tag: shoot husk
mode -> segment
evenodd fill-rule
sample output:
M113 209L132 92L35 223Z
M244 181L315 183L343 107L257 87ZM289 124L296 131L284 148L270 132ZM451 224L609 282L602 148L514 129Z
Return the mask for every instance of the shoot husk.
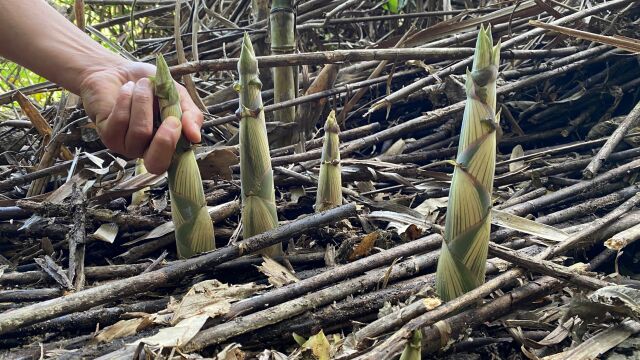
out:
M340 130L336 118L335 113L332 109L327 119L324 128L325 133L324 138L316 199L315 208L315 212L320 212L342 205L342 187L339 142L339 136Z
M258 64L249 35L245 33L238 64L239 80L235 85L240 97L240 107L238 111L240 122L239 137L243 235L245 239L272 229L278 226L273 175L261 92L262 85L259 79ZM260 252L271 257L282 255L282 244L277 244Z
M446 216L444 240L436 274L436 288L439 295L444 301L449 301L479 286L484 283L491 222L491 197L495 168L496 144L496 131L499 126L499 116L496 112L496 82L498 71L500 43L494 46L490 28L482 26L478 35L472 71L467 70L466 79L466 87L467 99L463 119L456 163L451 185Z
M181 135L176 147L171 163L167 172L171 203L171 211L174 224L178 256L182 258L188 258L198 253L210 251L215 249L215 245L213 223L208 212L200 173L191 144ZM157 69L156 76L152 79L160 108L160 116L162 121L171 116L181 119L182 113L180 106L180 97L163 56L158 54L156 65Z

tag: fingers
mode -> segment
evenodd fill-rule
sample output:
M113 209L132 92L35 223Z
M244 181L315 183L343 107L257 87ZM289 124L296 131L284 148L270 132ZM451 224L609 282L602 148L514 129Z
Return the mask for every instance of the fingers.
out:
M144 156L144 162L147 169L150 173L156 174L160 174L167 170L169 166L179 138L182 132L182 123L175 117L169 117L163 121L152 140Z
M104 145L115 152L125 155L126 151L125 144L125 138L128 127L130 115L130 111L134 86L134 82L128 82L121 87L112 110L106 120L97 123L98 130Z
M125 146L126 154L122 154L132 158L142 156L151 141L153 134L153 92L149 78L141 78L135 85L132 95L132 104L128 126L125 139Z
M176 86L180 95L181 108L183 113L182 120L183 131L187 139L193 143L197 143L201 142L201 135L200 130L203 123L203 115L199 108L195 104L187 91L183 86L176 84Z

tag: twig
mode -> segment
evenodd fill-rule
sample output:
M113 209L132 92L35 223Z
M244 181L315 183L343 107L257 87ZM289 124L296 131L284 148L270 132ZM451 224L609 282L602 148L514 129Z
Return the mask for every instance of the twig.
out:
M608 139L604 145L598 152L583 172L583 177L587 179L593 178L612 152L624 137L626 133L637 125L640 120L640 101L636 105L614 132Z

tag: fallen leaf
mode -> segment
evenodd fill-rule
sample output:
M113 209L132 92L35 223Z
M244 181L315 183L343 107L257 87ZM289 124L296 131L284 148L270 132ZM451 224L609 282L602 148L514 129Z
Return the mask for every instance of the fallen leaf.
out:
M569 235L562 230L551 226L530 220L502 211L495 209L491 209L492 223L499 226L515 230L549 240L556 241L564 241Z
M70 280L67 275L67 272L60 266L49 256L45 255L44 257L35 258L34 260L38 266L39 266L53 279L65 289L70 290L74 288Z
M510 160L512 160L523 157L524 155L524 151L521 145L519 144L513 148L511 153ZM509 163L509 171L512 172L516 172L521 169L525 167L524 161L514 161L516 162Z
M288 284L294 283L300 281L291 271L269 257L267 256L263 256L263 261L260 266L256 266L258 270L268 278L269 283L275 287L281 287Z
M171 324L176 324L184 319L195 316L204 315L214 318L228 312L231 303L247 297L253 294L257 291L266 288L264 286L251 283L236 285L228 285L214 279L203 281L192 286L182 299L176 309L171 320Z
M245 359L245 354L241 349L241 345L236 343L232 343L228 345L216 355L216 360L241 360Z
M118 322L104 329L90 341L93 343L102 343L112 341L112 340L128 336L133 335L153 324L153 322L148 315L144 317L131 319L118 321Z
M384 153L383 155L388 156L398 155L403 153L405 146L406 148L406 143L403 139L399 139L391 145Z
M356 245L351 253L348 258L351 261L368 255L373 248L375 243L380 237L381 235L379 231L375 231L365 235L360 242Z
M428 198L414 209L415 210L425 216L426 219L431 222L435 222L441 210L446 209L448 202L448 197L443 197L439 198Z
M302 349L310 351L315 359L320 360L330 360L330 354L331 346L328 340L324 334L322 330L316 334L312 336L301 345ZM303 338L294 333L294 337L299 343Z
M156 334L150 337L143 338L138 341L152 346L163 347L179 347L187 343L198 333L209 317L208 315L203 314L183 319L174 326L173 327L163 328Z
M95 238L106 242L112 244L116 238L118 233L118 225L114 223L107 223L101 225L94 233L93 235Z
M218 148L212 150L197 162L199 167L202 179L205 180L215 179L230 180L232 179L232 172L230 167L239 163L239 157L229 148Z

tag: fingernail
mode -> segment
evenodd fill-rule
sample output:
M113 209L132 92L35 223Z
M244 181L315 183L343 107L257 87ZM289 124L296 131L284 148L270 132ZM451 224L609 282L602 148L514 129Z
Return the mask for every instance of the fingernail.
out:
M128 82L127 83L123 85L122 89L125 90L129 91L133 89L134 85L134 82L130 81Z
M167 127L171 129L178 129L181 127L181 123L180 120L175 117L171 116L164 120L164 123L166 123Z
M138 79L137 86L143 89L149 89L150 87L150 83L149 79L145 78Z

